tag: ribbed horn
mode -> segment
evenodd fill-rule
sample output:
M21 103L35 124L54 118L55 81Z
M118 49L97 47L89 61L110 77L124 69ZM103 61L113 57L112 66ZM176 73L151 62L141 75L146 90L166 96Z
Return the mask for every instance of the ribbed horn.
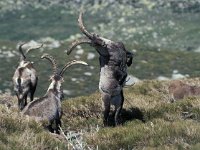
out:
M67 68L73 65L77 64L88 65L86 62L82 61L73 60L73 61L68 62L62 69L60 72L60 76L64 76L63 75Z
M52 63L53 71L54 75L58 73L57 63L56 62L54 58L52 58L54 57L48 54L43 54L41 57L41 59L44 59L45 58L50 61L51 65Z
M26 58L26 57L22 49L22 46L26 44L27 43L22 43L19 47L19 51L21 55L20 60L25 60Z
M72 42L72 43L67 51L67 55L69 55L73 50L73 49L77 48L75 47L81 44L88 43L88 44L92 44L91 40L88 40L90 39L83 37L85 38L81 38Z
M93 35L89 32L88 32L83 24L83 19L82 18L83 14L82 10L79 15L78 22L79 27L83 34L84 34L90 39L92 39Z
M38 49L44 46L43 45L42 43L41 45L40 45L36 47L32 47L26 50L26 54L30 51L34 49Z

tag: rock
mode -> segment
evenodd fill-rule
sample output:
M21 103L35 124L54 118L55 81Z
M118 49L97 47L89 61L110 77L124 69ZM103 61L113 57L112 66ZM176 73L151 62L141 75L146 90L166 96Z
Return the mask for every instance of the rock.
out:
M164 76L160 76L156 78L158 79L156 80L163 81L170 80L170 79Z
M126 81L125 85L130 85L140 82L140 78L139 80L138 78L133 76L134 75L128 75L126 79Z
M94 59L96 55L93 53L89 52L87 56L87 59L90 60Z

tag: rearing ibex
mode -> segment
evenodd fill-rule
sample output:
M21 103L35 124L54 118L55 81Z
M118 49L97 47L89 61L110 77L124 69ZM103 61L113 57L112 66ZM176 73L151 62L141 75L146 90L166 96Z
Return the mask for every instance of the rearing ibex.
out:
M34 69L33 62L31 62L26 60L26 57L22 49L22 46L26 43L19 45L19 51L21 55L19 64L12 78L14 87L14 91L18 99L18 106L21 111L27 104L27 97L29 93L30 95L30 100L31 102L34 98L34 94L36 89L38 79L35 68ZM43 46L41 45L42 46L31 48L30 48L26 51L26 55L30 50L34 49L37 49Z
M47 54L45 54L41 57L42 59L44 58L48 60L49 60L52 65L53 69L53 75L50 77L51 83L45 95L44 96L29 103L24 109L22 113L33 117L37 120L44 121L48 121L49 125L46 127L48 128L50 132L54 132L54 128L53 130L52 125L53 124L55 120L56 128L56 133L59 133L59 126L61 126L61 121L60 121L62 113L61 108L61 99L64 99L62 87L61 86L64 80L63 79L63 75L67 68L75 64L80 64L87 65L87 63L80 61L72 60L74 61L69 62L64 66L60 72L58 71L57 66L55 59L51 56Z
M87 43L94 47L99 54L99 60L101 69L100 74L99 88L101 93L104 107L103 120L105 126L108 125L108 119L110 110L110 106L112 103L115 107L115 125L119 124L119 120L118 117L120 113L123 106L124 97L123 94L123 87L125 83L127 75L127 66L130 66L132 63L133 54L125 49L124 44L121 42L115 42L105 38L101 37L96 34L92 34L86 30L86 29L83 24L82 17L82 11L79 15L78 23L81 31L82 31L82 33L86 35L86 37L76 40L78 41L73 42L70 48L68 49L67 54L69 55L74 48L78 45L80 44Z

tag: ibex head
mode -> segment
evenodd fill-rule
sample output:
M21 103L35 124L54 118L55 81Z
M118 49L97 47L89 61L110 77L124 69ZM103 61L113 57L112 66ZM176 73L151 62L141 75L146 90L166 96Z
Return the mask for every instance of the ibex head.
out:
M100 36L98 34L94 33L90 33L86 28L83 23L83 14L84 13L80 12L78 20L78 24L81 31L86 37L83 37L73 42L70 47L67 51L68 56L69 55L75 47L81 44L87 43L88 44L89 44L97 50L100 55L105 56L109 56L108 51L108 49L121 49L126 51L127 61L127 66L130 66L132 63L133 54L125 49L124 44L121 42L115 42Z
M26 52L24 53L22 48L24 44L25 45L27 43L24 43L20 45L19 48L19 52L21 56L20 59L21 61L25 61L26 59L26 54L28 54L31 50L36 49L38 49L42 47L43 45L42 43L41 45L34 47L32 47L26 50Z
M81 38L73 42L71 46L67 52L68 56L74 48L78 45L85 43L87 43L94 47L98 46L102 47L106 47L107 42L108 43L112 43L112 41L105 38L101 37L97 34L93 33L91 33L88 31L86 29L83 23L83 19L82 18L83 14L84 13L80 12L78 20L78 24L81 31L86 37Z
M57 64L54 58L48 54L44 54L40 57L43 59L45 58L45 59L49 60L52 65L53 69L53 74L50 78L51 83L48 89L48 91L51 90L52 90L52 91L57 93L59 98L61 99L65 96L63 96L62 86L61 86L64 81L63 76L65 72L67 69L68 68L73 65L78 64L88 65L87 63L83 61L79 61L75 60L68 62L61 70L61 71L58 70L57 65Z

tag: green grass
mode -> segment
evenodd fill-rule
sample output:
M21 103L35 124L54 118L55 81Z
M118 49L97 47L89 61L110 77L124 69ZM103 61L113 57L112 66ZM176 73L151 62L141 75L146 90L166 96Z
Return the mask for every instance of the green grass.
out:
M67 145L62 142L64 141L60 141L45 131L44 130L42 126L33 120L27 118L23 116L17 111L15 107L9 108L4 105L0 104L0 134L0 142L1 144L0 149L5 150L3 149L10 150L14 150L12 149L19 150L23 150L52 149L56 149L54 148L62 149L66 149ZM16 101L16 99L12 97L8 97L11 98L6 100L8 101ZM2 96L0 101L6 97Z
M199 105L199 98L191 97L174 103L170 103L168 98L167 89L168 82L149 81L145 81L125 91L126 98L125 103L125 108L122 114L124 124L121 126L113 128L114 127L101 128L96 134L92 134L92 136L86 136L89 144L97 145L101 149L120 149L120 148L127 149L140 149L144 148L151 149L190 149L198 143L200 142L199 125L200 114ZM76 129L78 126L82 128L98 125L102 126L102 122L100 120L99 113L101 109L101 103L99 94L95 94L96 98L95 101L92 94L87 100L86 97L75 98L64 102L63 105L67 112L66 118L69 126L73 129L73 125ZM187 118L183 115L184 112L188 112L193 115ZM141 90L141 88L145 89L148 91ZM73 119L69 118L73 115Z
M122 112L121 119L123 124L117 127L108 127L104 128L102 122L102 111L100 95L98 92L88 96L83 96L66 100L62 102L63 113L62 120L62 128L66 135L71 131L83 133L83 141L87 146L95 148L98 146L99 149L145 149L198 149L200 141L200 128L199 124L200 118L199 97L189 97L171 104L170 102L167 88L170 82L159 82L155 80L146 80L135 85L125 90L125 97L124 108ZM16 108L16 98L9 96L2 95L0 99L1 104L5 99L7 103L11 103L12 107L8 108L4 105L0 104L0 134L1 149L5 149L5 147L9 149L39 149L54 149L57 147L60 149L65 149L69 143L61 138L56 138L56 136L48 133L42 127L42 126L33 120L26 118L20 115ZM199 78L197 79L189 79L183 81L193 84L200 80ZM184 115L186 111L188 115Z

